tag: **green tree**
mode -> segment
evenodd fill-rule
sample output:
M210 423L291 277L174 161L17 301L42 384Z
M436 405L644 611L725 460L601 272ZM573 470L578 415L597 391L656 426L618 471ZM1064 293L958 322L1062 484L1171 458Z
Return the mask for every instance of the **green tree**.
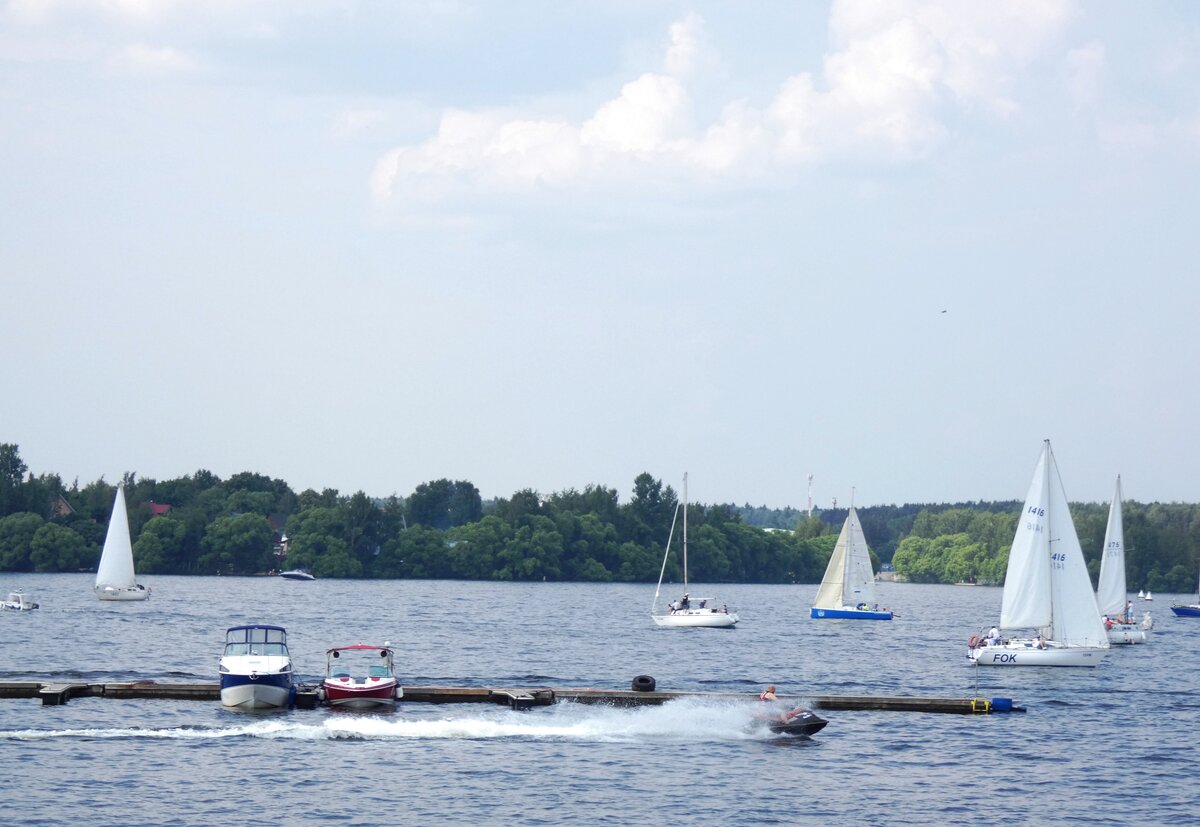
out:
M22 484L27 467L20 458L17 444L0 443L0 517L4 517L17 512L23 511L25 507Z
M176 574L188 573L190 567L185 544L188 529L184 522L169 516L161 516L150 519L134 544L133 549L136 566L139 572L151 574L171 573Z
M482 501L478 491L471 482L443 479L420 484L408 500L409 515L412 522L443 530L477 521L482 515Z
M35 571L46 572L69 572L86 570L95 566L97 562L96 556L90 553L84 538L69 528L53 523L44 523L33 535L30 545L30 559Z
M273 567L273 533L266 518L257 514L220 517L209 525L202 542L206 552L200 559L200 566L205 573L250 574L265 572Z
M33 537L45 521L37 514L22 512L0 518L0 570L11 571L30 571L33 566L30 556Z

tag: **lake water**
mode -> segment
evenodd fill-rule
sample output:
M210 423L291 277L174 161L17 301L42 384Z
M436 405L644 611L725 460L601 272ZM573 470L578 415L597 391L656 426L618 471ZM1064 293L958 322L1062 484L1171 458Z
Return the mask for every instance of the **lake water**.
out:
M1200 683L1196 676L1200 620L1174 618L1169 594L1135 607L1153 610L1157 626L1150 645L1116 648L1099 669L974 669L965 658L965 639L999 619L1000 588L880 584L881 601L900 615L892 622L811 621L807 613L817 586L693 585L692 594L713 593L742 614L736 630L658 629L647 616L653 585L484 583L439 581L289 581L278 578L147 578L154 598L141 604L100 603L91 595L91 576L0 573L0 593L21 587L43 606L34 613L0 612L0 680L214 681L226 626L262 622L286 626L293 658L303 679L318 681L329 646L391 641L404 684L628 688L634 675L652 674L661 689L759 692L768 682L799 701L821 694L1012 697L1028 713L977 717L903 712L821 712L831 723L811 740L773 737L750 726L754 703L689 699L654 708L616 709L567 704L517 713L501 706L400 704L395 712L377 715L318 709L254 714L225 710L216 702L81 698L53 708L32 700L0 700L0 779L7 816L23 824L166 825L333 822L340 825L765 824L1195 824L1200 808L1193 770L1200 762Z

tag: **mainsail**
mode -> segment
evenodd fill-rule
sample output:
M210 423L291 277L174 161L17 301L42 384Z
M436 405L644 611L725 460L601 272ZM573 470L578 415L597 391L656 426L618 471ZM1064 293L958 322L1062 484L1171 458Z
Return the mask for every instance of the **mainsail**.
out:
M123 489L123 484L119 483L95 582L96 588L132 589L136 587L134 564L127 514Z
M1118 475L1114 495L1111 503L1105 537L1096 598L1098 611L1103 615L1114 617L1125 617L1128 597L1127 593L1123 538L1122 497L1120 477Z

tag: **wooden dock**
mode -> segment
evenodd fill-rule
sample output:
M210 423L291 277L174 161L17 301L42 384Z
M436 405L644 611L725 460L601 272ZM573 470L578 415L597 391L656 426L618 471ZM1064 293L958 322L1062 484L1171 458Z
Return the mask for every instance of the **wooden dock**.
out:
M626 706L656 705L683 698L703 698L747 701L756 699L756 694L727 692L647 691L593 688L516 688L405 686L400 703L423 703L446 704L485 703L506 705L517 711L564 702ZM219 701L219 683L160 683L152 680L127 683L83 683L28 681L23 682L0 682L0 698L24 699L39 698L43 705L60 705L73 698L90 697ZM818 709L844 711L899 711L972 715L1025 710L1006 698L942 698L899 696L807 696L790 696L795 703L805 702ZM311 709L320 705L315 685L301 685L296 694L296 708Z

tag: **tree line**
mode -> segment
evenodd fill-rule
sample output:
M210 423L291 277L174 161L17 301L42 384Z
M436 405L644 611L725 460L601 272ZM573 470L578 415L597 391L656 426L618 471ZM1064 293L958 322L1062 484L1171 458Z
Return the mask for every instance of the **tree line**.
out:
M204 470L162 482L128 473L122 476L138 574L243 575L306 567L317 577L656 582L680 501L674 489L648 473L637 475L625 503L616 489L595 485L543 495L527 489L485 504L473 483L443 479L423 483L406 497L373 498L360 491L346 497L334 489L295 491L284 481L249 471L226 478ZM815 514L746 505L688 503L690 579L707 582L819 583L847 511L832 508ZM891 562L900 576L915 582L1002 582L1020 502L874 506L857 509L876 564ZM57 474L29 474L16 445L0 443L0 571L94 571L102 546L117 486L104 480L66 485ZM1198 506L1126 503L1125 518L1129 587L1184 592L1194 589L1200 556L1200 510ZM1071 506L1094 579L1107 516L1106 504ZM665 579L682 579L677 524Z

